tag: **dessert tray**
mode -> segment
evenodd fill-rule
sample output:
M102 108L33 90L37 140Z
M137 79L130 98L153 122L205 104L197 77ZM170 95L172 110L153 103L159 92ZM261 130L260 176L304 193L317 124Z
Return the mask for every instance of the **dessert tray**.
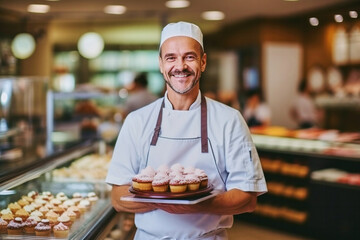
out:
M209 194L213 189L213 185L209 185L205 188L203 188L196 191L187 191L182 193L162 192L146 191L136 190L131 187L129 188L129 192L133 193L137 197L149 198L162 199L170 199L195 198Z
M194 191L188 191L181 193L161 192L163 193L151 191L144 191L136 190L130 187L128 191L134 195L124 196L119 199L124 201L145 202L159 203L182 204L194 204L205 200L213 197L220 192L214 189L213 185L208 185L208 187Z

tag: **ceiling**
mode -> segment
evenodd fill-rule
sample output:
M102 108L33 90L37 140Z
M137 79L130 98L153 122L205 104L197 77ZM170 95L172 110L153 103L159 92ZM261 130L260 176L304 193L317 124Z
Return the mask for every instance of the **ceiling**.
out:
M359 0L303 0L295 1L271 0L190 0L190 6L182 9L169 9L165 7L166 0L57 0L0 0L0 11L10 13L25 19L44 19L50 21L61 21L92 22L117 21L120 23L156 22L162 24L169 22L182 20L194 22L201 26L206 31L213 31L225 25L248 19L259 17L283 17L292 16L335 6L346 3L357 2L359 5ZM201 12L210 10L219 10L225 12L225 19L218 21L209 21L201 19ZM127 7L127 11L122 15L111 15L103 13L104 6L110 4L119 4ZM46 4L50 5L50 12L44 14L28 13L26 10L29 3Z

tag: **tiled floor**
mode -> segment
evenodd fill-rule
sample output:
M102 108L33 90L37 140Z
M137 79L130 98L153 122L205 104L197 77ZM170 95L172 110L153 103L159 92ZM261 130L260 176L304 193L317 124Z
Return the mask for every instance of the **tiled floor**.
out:
M294 235L279 231L251 224L239 221L235 221L233 226L228 232L229 240L311 240L308 238L306 238Z

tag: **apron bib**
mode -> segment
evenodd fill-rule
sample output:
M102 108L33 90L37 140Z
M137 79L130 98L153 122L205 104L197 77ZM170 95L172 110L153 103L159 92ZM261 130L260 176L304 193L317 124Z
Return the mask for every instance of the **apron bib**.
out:
M148 154L147 160L140 164L141 169L150 166L156 169L160 166L165 164L169 167L176 163L180 163L184 167L192 166L196 168L202 169L208 174L209 184L213 185L215 189L225 191L225 184L219 172L213 152L211 147L211 143L207 137L207 110L205 98L202 95L201 108L201 112L199 108L187 111L176 111L163 108L164 102L162 105L159 114L157 124ZM138 227L137 239L149 239L223 239L225 229L218 229L219 226L226 225L232 222L232 216L224 216L208 214L171 214L161 210L156 210L147 213L137 214L135 220Z

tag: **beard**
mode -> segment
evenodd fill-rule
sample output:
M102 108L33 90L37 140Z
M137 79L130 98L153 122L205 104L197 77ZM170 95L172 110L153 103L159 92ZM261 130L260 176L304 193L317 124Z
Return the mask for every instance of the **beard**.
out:
M176 88L171 82L166 79L165 80L166 84L174 91L179 94L185 94L191 91L197 84L199 82L200 76L198 78L193 81L191 85L190 85L184 89L181 90ZM190 71L186 69L182 71L175 70L177 71L171 72L168 75L170 79L171 76L180 75L189 75L193 76L195 75L193 71Z

